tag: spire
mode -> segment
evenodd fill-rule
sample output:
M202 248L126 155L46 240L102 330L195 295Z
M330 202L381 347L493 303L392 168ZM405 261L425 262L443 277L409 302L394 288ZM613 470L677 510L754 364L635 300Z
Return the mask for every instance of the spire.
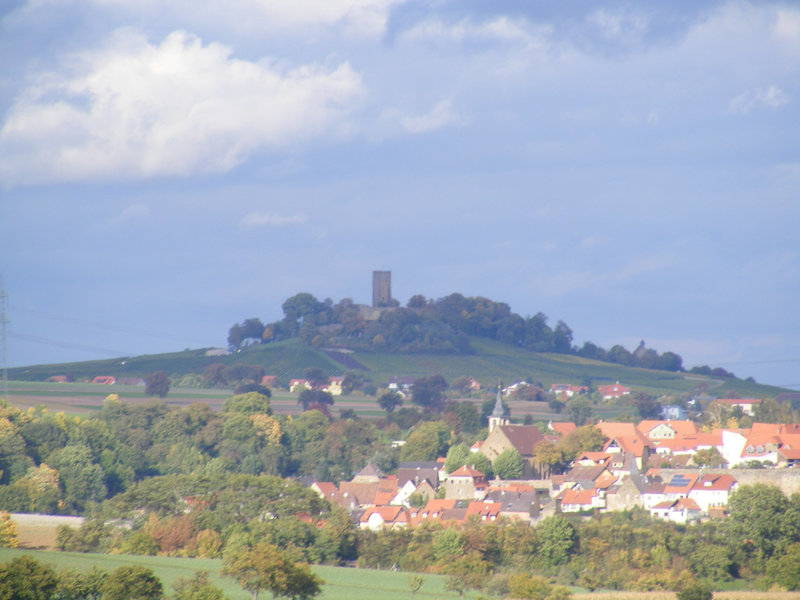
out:
M492 412L490 416L497 418L502 418L504 415L504 410L502 402L502 384L498 379L498 386L497 391L496 402Z
M494 408L488 420L489 430L490 434L497 426L507 425L509 422L504 413L505 413L502 401L502 384L498 379L498 385L496 401Z

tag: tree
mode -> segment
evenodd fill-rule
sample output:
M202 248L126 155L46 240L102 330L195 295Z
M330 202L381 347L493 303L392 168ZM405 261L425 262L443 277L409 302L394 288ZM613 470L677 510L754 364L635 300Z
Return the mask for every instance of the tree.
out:
M267 590L275 597L284 597L296 600L304 600L317 595L321 590L322 580L310 572L308 565L298 565L287 559L276 546L261 541L252 547L246 547L233 551L224 557L224 573L235 578L244 588L252 594L253 600L257 600L259 592Z
M450 431L445 423L437 421L429 421L417 425L407 438L406 443L401 449L400 460L407 461L432 461L440 456L444 456L449 447Z
M104 600L160 600L164 597L162 584L152 570L139 566L120 566L109 575L104 584Z
M509 593L510 597L522 600L566 600L572 596L568 589L560 586L552 586L545 578L524 573L515 573L509 577L508 581Z
M585 424L592 417L592 410L591 401L584 395L574 395L566 404L569 415L571 421L579 427Z
M695 452L691 459L694 464L701 467L705 466L710 467L720 467L726 464L726 460L715 446L710 448L700 449Z
M56 589L58 581L55 572L49 567L26 555L12 559L9 563L0 565L0 600L47 600L51 598Z
M758 483L751 485L739 485L731 494L728 502L729 516L724 524L731 544L752 544L758 558L769 558L773 553L778 542L786 539L788 532L785 516L790 506L789 501L779 488L771 485Z
M483 560L479 552L472 551L463 556L455 557L449 561L444 571L448 576L446 583L446 588L450 590L458 592L462 600L467 589L474 589L479 590L483 588L489 573L489 564Z
M377 400L378 405L385 411L390 414L398 407L402 405L403 401L403 397L398 393L394 391L384 391Z
M247 343L261 343L266 329L263 323L257 318L245 319L242 324L235 324L230 328L228 338L228 345L231 350L237 350Z
M307 380L314 390L323 388L328 382L328 377L322 369L318 367L309 367L304 370L303 374L303 378Z
M170 381L167 375L164 371L156 371L146 376L145 380L146 384L145 393L149 396L156 396L163 398L168 394L170 387Z
M95 566L87 574L70 569L63 569L59 571L57 575L58 583L55 593L55 597L59 600L100 600L103 593L103 589L108 573Z
M634 405L641 419L656 419L660 417L661 411L661 405L654 397L642 392L638 392L634 398Z
M800 544L797 543L790 546L782 555L773 557L769 562L767 566L767 574L770 579L787 590L792 591L800 589Z
M445 471L450 474L466 464L470 456L470 451L466 444L461 443L450 447L447 453L445 464Z
M333 397L330 393L319 390L311 390L305 389L298 395L298 403L303 406L304 410L308 410L310 407L319 408L333 405L334 401Z
M411 389L413 402L422 407L429 412L437 412L441 411L444 392L447 388L447 384L443 376L438 374L429 377L416 379L413 383Z
M710 600L713 596L712 592L709 586L703 583L694 581L687 584L676 593L677 600Z
M567 324L559 320L553 332L553 343L555 352L564 353L568 353L572 352L572 347L573 333Z
M197 572L190 578L181 578L172 585L175 591L174 600L224 600L225 598L221 589L210 584L208 572Z
M0 515L0 548L16 548L18 545L18 535L16 525L11 519L8 512L2 512Z
M222 409L222 413L238 413L250 415L255 414L271 414L270 400L268 395L255 392L249 392L244 394L237 394L227 399L224 403Z
M578 536L575 527L561 515L552 515L542 520L536 528L540 544L540 555L547 567L552 567L567 563L573 553L578 549Z
M522 477L523 469L523 459L517 450L513 448L507 448L496 457L492 465L494 469L496 476L501 479L518 479Z
M561 440L559 444L563 454L564 460L568 462L573 460L583 452L598 451L603 449L606 439L601 430L595 426L585 425L574 430Z

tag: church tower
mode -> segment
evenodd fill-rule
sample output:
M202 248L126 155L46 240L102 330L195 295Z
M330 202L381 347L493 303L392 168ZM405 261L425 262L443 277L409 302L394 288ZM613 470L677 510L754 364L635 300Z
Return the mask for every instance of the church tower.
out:
M502 401L502 386L500 382L498 382L498 387L496 401L494 408L488 419L488 430L490 434L496 427L510 424L509 423L509 419L505 416Z

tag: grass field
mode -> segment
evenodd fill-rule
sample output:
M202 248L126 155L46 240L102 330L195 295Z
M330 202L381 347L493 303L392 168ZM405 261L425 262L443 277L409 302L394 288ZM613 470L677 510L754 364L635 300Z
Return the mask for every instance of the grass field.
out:
M49 376L70 374L77 380L86 380L98 375L113 375L119 377L142 377L154 371L163 370L171 377L200 372L211 363L256 365L285 380L302 376L304 369L317 366L330 375L341 374L350 367L335 360L332 356L346 357L366 366L365 376L376 384L385 383L389 377L399 375L418 377L441 374L449 381L461 376L476 377L485 388L490 388L500 379L507 383L530 377L548 387L552 382L578 383L587 376L596 384L619 381L636 389L655 394L663 394L688 392L704 384L715 392L735 392L743 397L773 397L786 390L739 380L727 380L629 367L585 359L572 355L536 353L484 338L470 338L474 354L465 355L395 354L375 352L357 352L350 354L330 355L306 345L296 339L265 345L252 346L236 353L219 356L206 356L204 350L186 350L182 352L63 364L31 366L9 369L9 378L19 381L45 381ZM202 395L209 390L193 390L189 394Z
M161 580L166 591L171 591L173 585L178 579L191 577L195 571L208 571L213 584L221 588L229 600L248 600L252 597L232 579L220 575L222 564L221 560L97 554L86 554L4 549L0 549L0 562L7 562L18 556L26 554L57 569L64 568L87 571L94 567L110 571L123 565L137 565L152 569ZM322 593L319 597L323 600L354 600L364 598L372 598L376 600L409 600L408 574L398 572L319 566L314 566L313 571L325 581ZM459 594L445 589L446 577L432 575L423 575L424 583L415 598L419 600L446 599L457 599ZM477 593L468 593L467 598L477 598ZM263 598L269 598L269 594L264 593Z
M86 572L96 565L100 569L111 571L120 566L137 565L152 569L162 582L166 591L170 594L173 584L180 578L188 578L198 571L208 571L213 584L222 589L228 600L249 600L251 596L232 579L219 575L223 564L220 560L97 554L87 554L5 549L0 549L0 564L25 554L56 569L73 569ZM409 600L411 596L408 581L409 573L337 567L315 566L312 570L325 581L320 600L359 600L366 597L375 600ZM573 600L675 600L676 596L673 592L610 592L574 593ZM800 600L800 592L719 591L714 593L715 600ZM420 590L414 597L419 600L450 599L454 600L459 597L457 593L446 590L446 577L434 575L422 575L424 582ZM469 599L476 599L481 596L476 592L469 592L465 597ZM270 598L266 593L259 597Z

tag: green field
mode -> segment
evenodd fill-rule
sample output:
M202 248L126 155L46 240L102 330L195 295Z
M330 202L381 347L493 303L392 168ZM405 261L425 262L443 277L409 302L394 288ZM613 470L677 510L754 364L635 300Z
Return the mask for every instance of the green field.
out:
M391 376L407 376L418 377L441 374L449 381L461 376L475 377L485 389L491 389L499 379L506 383L522 380L527 377L548 387L553 383L579 383L587 377L596 385L618 381L636 390L658 395L687 393L704 386L717 397L733 392L742 397L773 397L786 390L736 379L724 379L629 367L562 354L536 353L484 338L471 338L474 354L462 355L418 354L395 354L375 352L359 352L335 355L307 346L297 339L267 345L251 346L239 352L222 356L205 356L205 350L187 350L183 352L77 363L33 366L9 370L9 378L18 381L44 381L52 375L72 375L76 381L89 380L98 375L113 375L119 377L142 377L156 370L164 370L173 378L192 373L200 374L206 366L215 363L256 365L286 382L292 378L301 377L307 367L318 367L330 375L341 374L356 364L362 364L364 377L378 385L386 383ZM207 390L174 390L167 400L219 395L220 391ZM109 393L106 386L90 386L86 394L104 395ZM119 391L113 386L120 395L142 395L142 388ZM66 389L55 386L54 393L63 393Z
M123 565L137 565L152 569L161 580L167 593L171 592L173 583L179 579L191 577L195 571L209 571L213 584L221 588L229 600L248 600L252 597L232 579L220 576L222 560L142 556L68 553L24 550L0 549L0 562L7 562L18 556L26 554L57 569L64 568L87 571L94 567L109 571ZM314 566L313 571L325 581L320 600L353 600L366 597L383 600L409 600L410 596L407 573L323 566ZM422 575L424 582L415 598L422 600L438 598L459 598L458 594L445 589L446 577L434 575ZM466 598L477 598L477 593L467 593ZM269 593L263 593L260 597L269 598Z

